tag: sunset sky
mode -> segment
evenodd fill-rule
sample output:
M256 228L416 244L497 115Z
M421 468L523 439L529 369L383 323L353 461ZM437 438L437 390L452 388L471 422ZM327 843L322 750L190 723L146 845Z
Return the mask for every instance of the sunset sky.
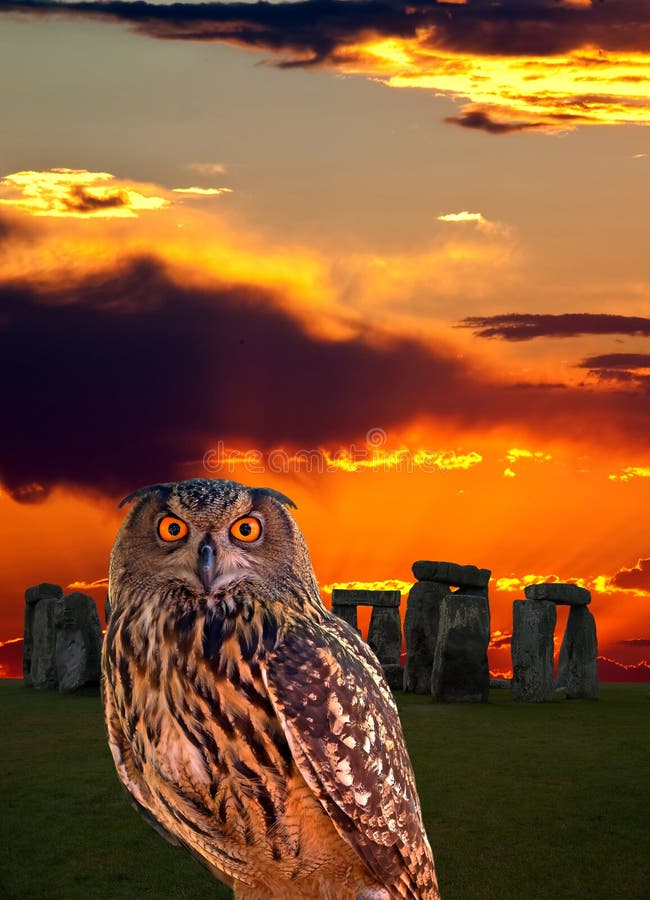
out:
M533 580L577 581L592 591L600 655L650 680L650 242L650 0L521 0L409 3L345 0L282 3L0 2L0 367L2 371L0 467L0 644L22 636L25 587L46 580L90 592L103 609L108 555L123 514L116 506L123 495L144 484L204 475L276 487L294 499L326 603L335 585L383 583L408 591L414 559L443 559L491 568L492 672L509 672L513 602ZM603 663L614 680L627 670Z

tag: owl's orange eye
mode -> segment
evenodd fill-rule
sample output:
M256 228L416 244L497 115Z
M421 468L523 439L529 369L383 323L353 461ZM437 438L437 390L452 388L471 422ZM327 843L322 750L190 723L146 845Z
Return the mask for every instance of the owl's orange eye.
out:
M169 542L178 541L187 535L188 531L188 527L185 522L178 518L173 516L166 516L159 522L158 529L158 533L162 540Z
M230 528L230 534L238 540L245 542L254 542L260 537L262 530L261 522L255 517L249 516L240 518L233 523Z

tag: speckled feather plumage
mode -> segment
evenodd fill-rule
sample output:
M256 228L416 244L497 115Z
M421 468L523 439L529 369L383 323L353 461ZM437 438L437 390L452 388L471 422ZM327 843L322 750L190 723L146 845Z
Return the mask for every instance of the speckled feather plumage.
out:
M292 502L273 490L248 488L231 481L199 479L144 489L126 498L135 501L120 531L112 554L109 587L113 609L103 649L104 697L109 743L119 776L139 811L169 840L181 844L244 898L337 898L436 900L438 894L432 856L424 831L414 779L395 705L376 658L357 634L322 606L303 537L285 506ZM192 541L209 532L219 543L227 584L208 594L191 572ZM255 549L235 547L224 537L232 520L254 513L264 521L263 539ZM150 532L163 512L182 517L192 528L185 547L163 547Z

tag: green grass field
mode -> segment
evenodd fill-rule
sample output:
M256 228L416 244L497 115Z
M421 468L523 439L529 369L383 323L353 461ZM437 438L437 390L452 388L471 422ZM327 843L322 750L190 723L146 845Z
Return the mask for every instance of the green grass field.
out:
M400 712L419 787L425 821L436 860L443 900L498 900L650 898L650 702L647 685L603 685L599 702L558 701L539 705L513 704L507 691L493 691L486 705L434 705L425 697L398 695ZM0 680L0 732L2 741L0 843L0 899L107 900L150 898L226 899L232 895L181 850L167 844L131 808L117 780L105 739L101 705L98 696L43 693L24 688L21 681Z

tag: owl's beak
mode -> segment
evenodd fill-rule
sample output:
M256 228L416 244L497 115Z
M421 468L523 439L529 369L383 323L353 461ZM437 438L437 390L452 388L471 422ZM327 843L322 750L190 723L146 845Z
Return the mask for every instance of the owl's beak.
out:
M201 543L199 547L199 575L205 591L209 593L214 580L216 573L215 552L216 548L214 543L211 538L206 537Z

